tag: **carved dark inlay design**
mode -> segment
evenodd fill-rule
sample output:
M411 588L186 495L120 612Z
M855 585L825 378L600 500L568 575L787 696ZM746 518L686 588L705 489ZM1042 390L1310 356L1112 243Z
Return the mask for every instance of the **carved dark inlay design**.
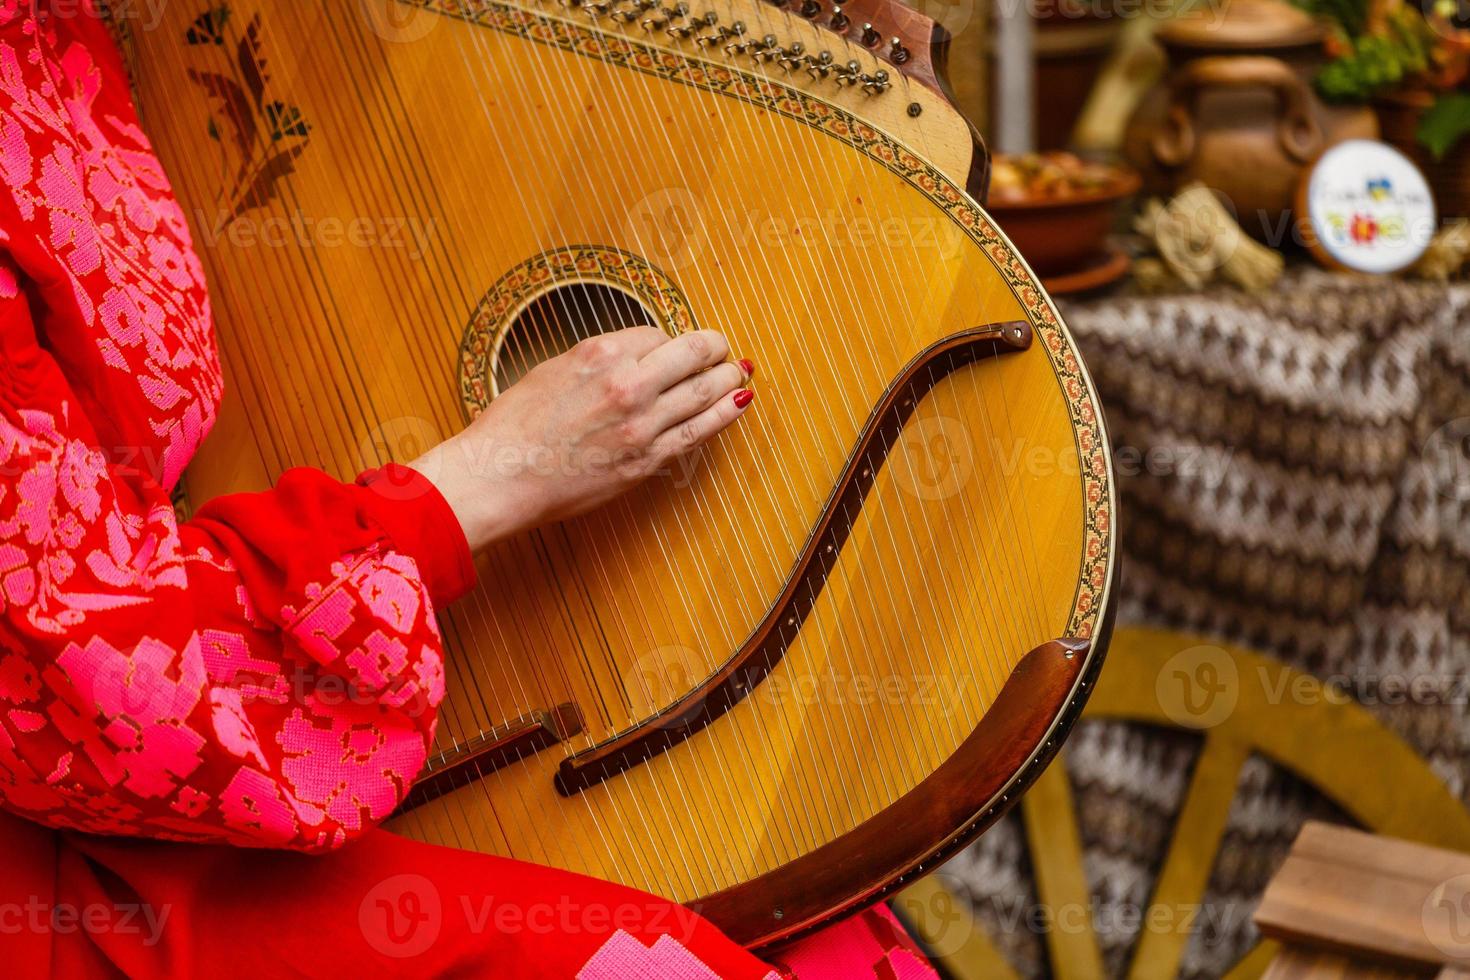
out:
M309 144L311 127L298 107L275 97L261 43L261 15L250 18L238 40L230 43L231 6L223 4L199 14L185 34L186 44L201 53L200 63L210 67L189 67L188 78L206 92L214 105L205 132L220 151L220 187L213 202L219 214L211 216L217 234L247 212L264 206L277 197L276 183L295 171L295 163Z
M583 731L583 720L575 705L566 702L549 711L536 711L477 735L455 748L433 754L397 812L403 812L469 784L508 764L522 760L553 745L567 741Z
M643 762L692 736L741 701L768 675L800 632L804 621L816 603L852 529L852 523L905 424L919 402L935 384L956 369L975 360L1029 349L1033 335L1029 324L1022 320L973 328L936 343L915 357L889 386L861 430L858 445L824 507L780 596L742 647L702 683L653 716L612 739L573 754L561 763L555 782L560 793L569 795Z

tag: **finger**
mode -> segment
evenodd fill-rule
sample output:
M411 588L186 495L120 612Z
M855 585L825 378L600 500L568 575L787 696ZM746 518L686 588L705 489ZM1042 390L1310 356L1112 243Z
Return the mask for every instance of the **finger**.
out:
M650 352L641 361L640 366L659 391L667 390L699 371L724 361L729 353L729 344L721 333L709 330L699 330L682 334Z
M660 429L667 429L706 410L719 400L745 384L747 375L738 363L726 362L700 372L669 389L660 395L653 409L654 418Z
M733 393L722 397L704 411L669 428L655 439L651 447L653 458L663 460L695 449L727 428L744 414L754 397L754 392L749 389L741 388Z
M641 361L656 349L671 342L672 338L662 330L656 327L644 325L625 328L610 332L608 336L614 339L619 346L619 351L637 361Z

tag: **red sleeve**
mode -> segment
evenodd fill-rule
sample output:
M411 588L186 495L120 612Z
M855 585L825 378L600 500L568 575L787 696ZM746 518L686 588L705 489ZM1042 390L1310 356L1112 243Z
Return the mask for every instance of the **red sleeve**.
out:
M27 299L12 265L0 258L0 800L12 811L49 825L103 833L308 849L336 847L394 810L425 760L444 686L442 648L432 609L466 591L474 575L465 539L447 505L426 479L400 466L365 475L359 484L344 484L314 470L292 470L271 491L212 500L193 521L178 522L165 490L146 473L110 464L59 367L37 339Z

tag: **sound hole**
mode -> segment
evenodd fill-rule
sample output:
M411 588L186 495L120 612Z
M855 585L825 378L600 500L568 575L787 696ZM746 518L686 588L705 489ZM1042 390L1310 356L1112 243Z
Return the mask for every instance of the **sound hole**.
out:
M565 352L581 340L597 334L634 326L659 324L659 320L632 295L600 283L575 283L557 287L537 297L511 322L490 370L497 390L504 391L538 363Z

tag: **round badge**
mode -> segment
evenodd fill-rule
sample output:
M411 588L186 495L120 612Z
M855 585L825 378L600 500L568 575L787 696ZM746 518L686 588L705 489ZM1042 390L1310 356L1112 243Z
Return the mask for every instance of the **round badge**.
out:
M1385 143L1367 140L1352 140L1336 145L1323 154L1305 176L1299 204L1305 216L1307 244L1316 257L1327 264L1365 273L1392 274L1412 266L1425 252L1435 232L1436 212L1433 196L1421 171L1408 157Z

